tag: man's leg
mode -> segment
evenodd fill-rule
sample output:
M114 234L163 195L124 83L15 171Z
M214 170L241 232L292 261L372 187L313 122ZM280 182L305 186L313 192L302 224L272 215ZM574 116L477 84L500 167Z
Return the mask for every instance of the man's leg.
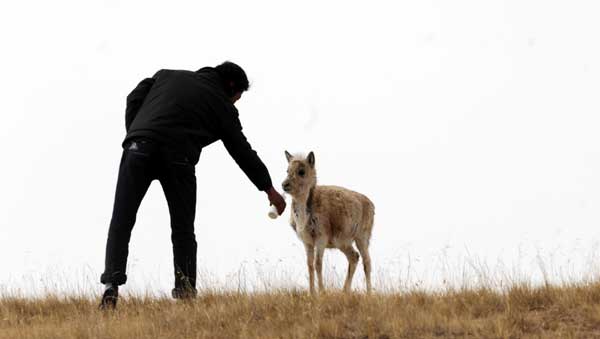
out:
M127 279L126 272L126 265L128 253L128 247L132 229L134 225L138 208L153 178L153 166L150 152L138 144L135 149L124 149L120 165L113 210L106 247L105 270L101 277L101 283L117 286L125 283Z
M196 292L196 263L197 243L195 239L194 226L196 203L196 181L194 165L189 162L185 156L170 155L165 153L159 174L159 178L168 203L171 220L173 253L174 257L175 287L172 294L176 298L184 298L194 296Z

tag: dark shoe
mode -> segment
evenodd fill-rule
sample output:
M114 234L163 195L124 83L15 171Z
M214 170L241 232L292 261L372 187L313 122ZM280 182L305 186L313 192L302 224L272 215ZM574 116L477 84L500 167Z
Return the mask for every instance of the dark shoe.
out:
M114 310L116 307L117 302L118 298L118 289L113 287L106 289L102 297L99 307L100 310Z
M172 291L172 297L175 299L187 300L195 298L197 294L197 290L195 288L191 289L187 288L181 288L177 287L179 288L174 288Z

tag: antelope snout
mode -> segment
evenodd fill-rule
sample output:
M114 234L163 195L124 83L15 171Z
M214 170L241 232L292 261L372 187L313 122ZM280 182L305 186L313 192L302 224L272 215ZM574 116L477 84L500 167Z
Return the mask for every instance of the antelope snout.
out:
M291 188L291 184L290 184L289 180L285 180L282 184L282 188L286 193L290 193Z

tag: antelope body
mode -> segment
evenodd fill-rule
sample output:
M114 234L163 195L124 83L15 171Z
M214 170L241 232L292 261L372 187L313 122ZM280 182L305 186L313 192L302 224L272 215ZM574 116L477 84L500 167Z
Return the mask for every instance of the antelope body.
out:
M311 151L307 157L293 156L286 151L285 153L288 163L287 178L282 184L283 190L292 196L292 203L290 223L295 232L304 244L307 256L307 263L309 274L309 284L311 293L315 293L314 280L315 268L320 292L324 289L322 274L322 261L325 248L337 248L345 254L349 262L347 275L344 286L344 291L350 291L352 279L359 259L359 255L353 246L354 242L362 258L366 281L367 291L371 292L371 262L369 252L369 245L374 219L374 205L365 195L337 186L322 186L316 184L315 154Z

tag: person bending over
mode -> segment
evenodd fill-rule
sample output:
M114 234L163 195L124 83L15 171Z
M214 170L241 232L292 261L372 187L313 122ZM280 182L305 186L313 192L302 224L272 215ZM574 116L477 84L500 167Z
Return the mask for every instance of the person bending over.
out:
M163 189L170 213L174 264L174 287L172 297L179 299L196 297L196 261L197 245L194 232L194 225L196 201L196 186L195 167L203 148L218 140L222 141L228 152L258 190L266 192L270 204L275 206L279 214L283 213L286 203L282 196L273 188L269 172L244 135L235 103L249 87L247 76L240 66L228 61L214 67L205 67L195 71L161 69L153 77L142 80L128 96L125 117L126 136L122 144L123 151L120 163L113 210L106 246L105 267L100 280L106 286L100 305L100 309L115 308L118 297L118 287L127 281L126 268L129 242L139 206L152 181L157 178Z

